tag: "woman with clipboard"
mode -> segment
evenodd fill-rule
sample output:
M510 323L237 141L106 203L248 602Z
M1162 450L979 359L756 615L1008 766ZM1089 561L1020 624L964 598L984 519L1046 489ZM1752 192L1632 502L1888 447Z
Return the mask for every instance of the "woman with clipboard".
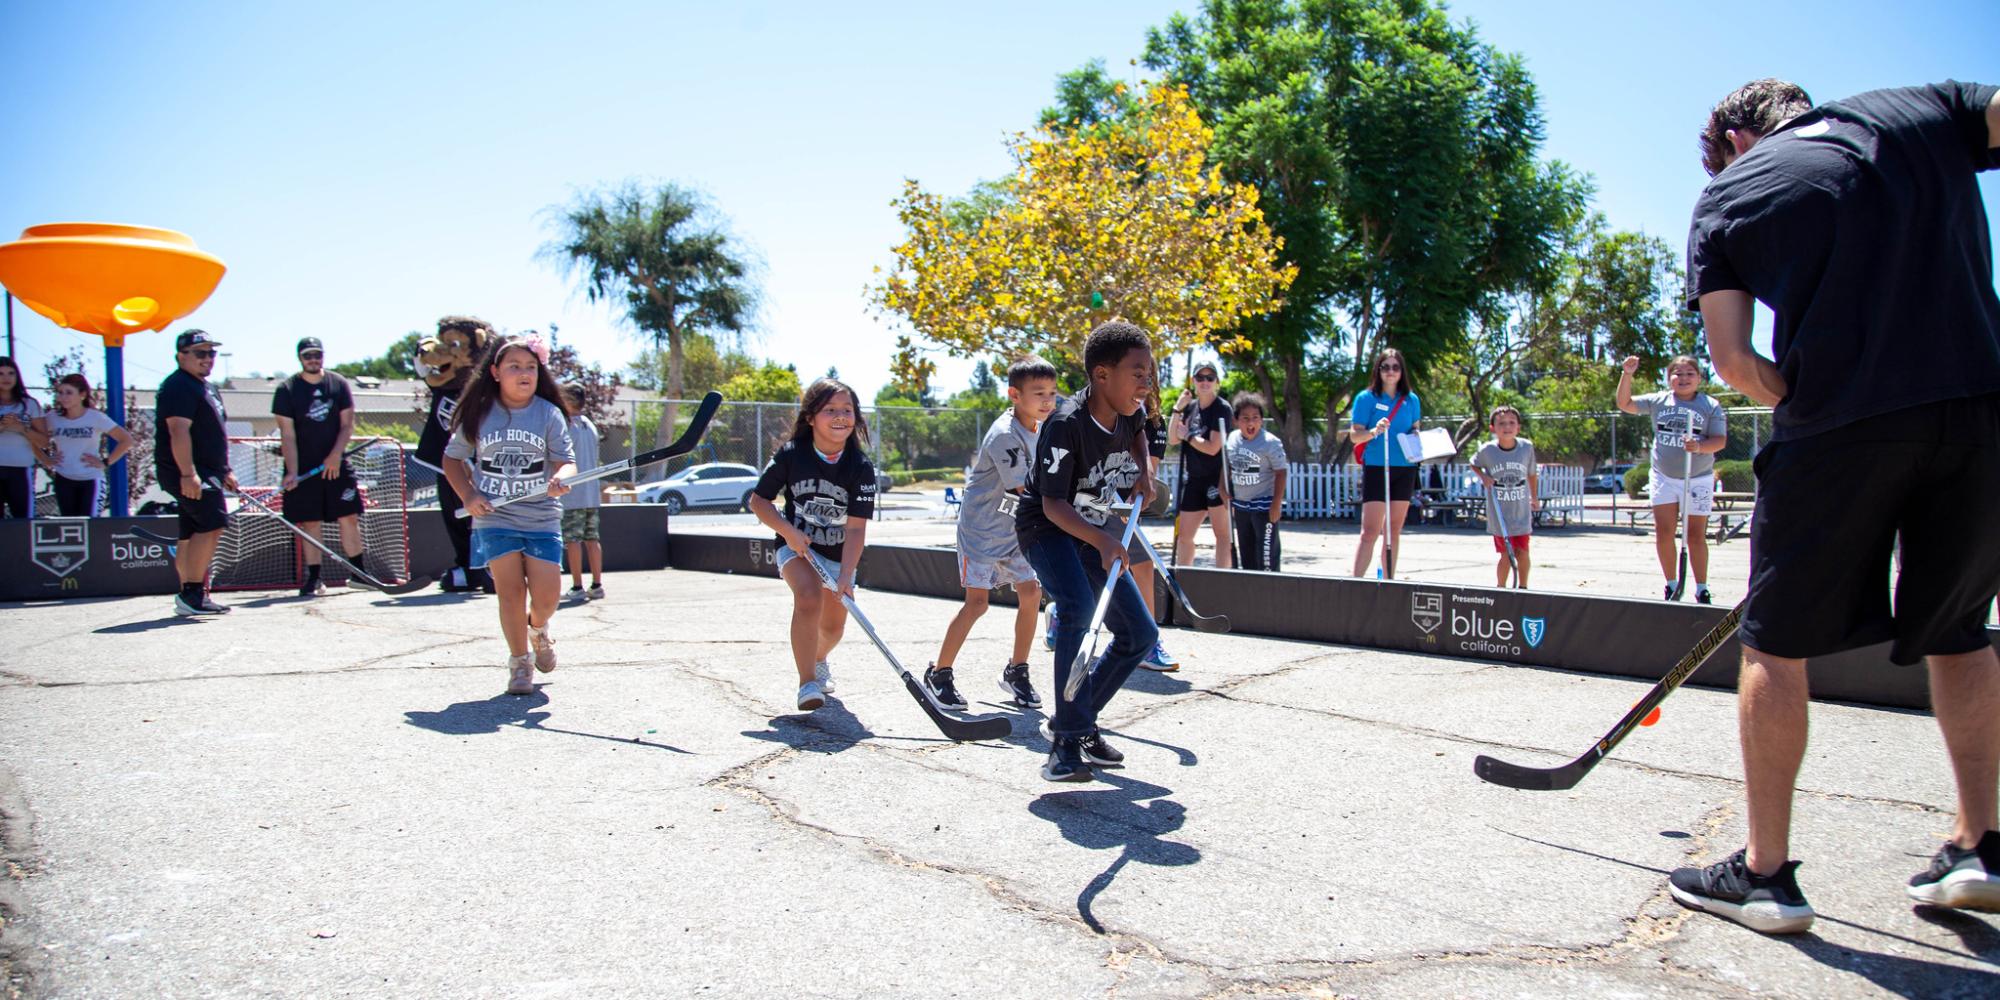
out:
M1422 417L1421 403L1403 357L1399 351L1389 347L1376 357L1369 389L1357 395L1352 412L1351 439L1356 443L1355 458L1362 466L1362 529L1354 559L1354 577L1365 576L1372 562L1374 546L1380 539L1383 553L1381 577L1394 578L1394 550L1400 538L1417 477L1417 465L1400 448L1391 446L1397 436L1416 432Z

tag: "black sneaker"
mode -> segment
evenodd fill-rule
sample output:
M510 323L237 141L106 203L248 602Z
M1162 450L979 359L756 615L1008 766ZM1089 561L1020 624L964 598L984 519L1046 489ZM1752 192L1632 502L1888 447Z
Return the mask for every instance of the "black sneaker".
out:
M1042 703L1030 680L1028 665L1024 662L1010 665L1004 668L1000 686L1009 696L1012 702L1022 708L1040 708Z
M1663 599L1667 601L1677 601L1676 590L1676 585L1670 582L1666 584L1664 588Z
M1795 877L1799 862L1787 862L1771 877L1755 875L1747 867L1744 850L1739 850L1724 860L1704 868L1677 868L1670 876L1670 892L1677 901L1688 908L1709 912L1767 934L1796 933L1808 930L1814 921L1814 912L1797 885Z
M1125 757L1124 753L1109 745L1100 732L1094 732L1080 741L1080 751L1085 761L1094 766L1111 767L1122 767Z
M298 596L304 598L324 596L327 591L324 583L319 575L315 574L309 576L299 589Z
M1074 738L1066 738L1055 741L1040 774L1044 779L1053 782L1079 782L1092 780L1091 768L1084 762L1080 747L1080 741Z
M933 694L939 704L951 709L962 710L967 707L967 703L953 685L953 668L939 668L934 664L930 664L924 674L924 684Z
M1910 878L1907 893L1912 898L1925 903L1951 908L2000 912L2000 831L1986 831L1974 849L1964 851L1948 841L1937 853L1926 871Z
M1713 605L1713 600L1712 595L1708 588L1704 587L1699 587L1695 593L1695 602L1702 605Z

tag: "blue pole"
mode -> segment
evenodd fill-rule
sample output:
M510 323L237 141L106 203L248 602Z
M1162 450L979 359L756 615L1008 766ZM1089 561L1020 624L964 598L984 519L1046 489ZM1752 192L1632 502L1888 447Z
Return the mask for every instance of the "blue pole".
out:
M107 340L105 351L105 376L106 411L113 421L123 427L126 422L124 377L122 359L123 346L114 346ZM128 462L122 458L109 469L110 511L112 517L123 518L130 516Z

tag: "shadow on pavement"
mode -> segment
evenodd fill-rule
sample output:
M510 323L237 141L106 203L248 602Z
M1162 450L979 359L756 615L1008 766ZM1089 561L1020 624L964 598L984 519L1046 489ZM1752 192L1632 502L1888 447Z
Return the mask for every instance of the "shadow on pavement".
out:
M628 746L642 746L682 754L692 752L669 744L632 737L621 737L561 728L545 724L553 713L537 710L547 705L550 700L537 684L535 694L527 696L497 695L484 700L455 703L438 712L407 711L406 724L447 735L467 736L498 733L505 726L533 731L554 733L610 742Z
M1110 865L1087 883L1076 899L1078 914L1093 931L1104 934L1104 928L1093 912L1094 902L1129 862L1175 868L1200 862L1200 851L1189 845L1160 839L1185 825L1186 807L1165 797L1173 793L1165 787L1124 777L1111 770L1097 769L1097 782L1077 789L1046 793L1029 804L1031 814L1056 824L1067 841L1090 850L1120 850Z

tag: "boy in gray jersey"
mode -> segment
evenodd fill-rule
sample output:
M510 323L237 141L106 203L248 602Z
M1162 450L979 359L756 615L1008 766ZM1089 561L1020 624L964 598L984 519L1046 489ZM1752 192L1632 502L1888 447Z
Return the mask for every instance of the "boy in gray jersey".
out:
M1278 572L1281 548L1278 530L1288 473L1288 461L1283 442L1264 430L1265 401L1259 393L1239 393L1231 403L1236 428L1227 434L1225 469L1229 479L1227 492L1241 561L1239 569Z
M1649 416L1655 429L1650 456L1649 491L1655 529L1656 553L1666 581L1665 595L1668 600L1678 600L1675 536L1685 504L1688 566L1697 583L1696 601L1705 605L1713 601L1708 585L1707 519L1712 512L1714 455L1727 446L1726 413L1716 400L1700 391L1702 372L1694 357L1684 355L1673 358L1667 365L1669 390L1633 397L1632 378L1641 361L1636 356L1625 359L1617 392L1618 405L1624 412Z
M1489 417L1489 428L1495 437L1481 447L1472 460L1473 469L1489 492L1488 530L1500 555L1496 569L1496 586L1509 587L1510 568L1519 567L1514 586L1525 589L1530 567L1529 546L1534 512L1540 507L1536 458L1533 442L1518 436L1521 426L1521 415L1513 406L1497 406ZM1507 556L1511 547L1513 558Z
M562 496L562 528L566 559L574 584L564 599L572 603L604 599L606 595L602 585L603 563L600 523L602 481L586 484ZM580 472L593 470L601 465L599 428L584 414L586 394L582 385L574 382L565 385L563 392L570 409L569 428L575 464ZM592 578L592 586L585 591L582 581L586 561Z
M990 589L1005 584L1012 585L1018 600L1012 654L1002 674L1001 687L1022 708L1039 708L1040 700L1029 680L1026 658L1035 630L1041 591L1035 572L1020 549L1015 523L1015 505L1032 469L1040 426L1055 408L1058 397L1057 372L1047 361L1030 355L1009 368L1007 393L1013 407L990 426L970 464L957 530L958 563L966 600L950 623L937 660L924 672L925 683L945 706L963 709L967 704L954 685L953 664L972 626L987 610Z

